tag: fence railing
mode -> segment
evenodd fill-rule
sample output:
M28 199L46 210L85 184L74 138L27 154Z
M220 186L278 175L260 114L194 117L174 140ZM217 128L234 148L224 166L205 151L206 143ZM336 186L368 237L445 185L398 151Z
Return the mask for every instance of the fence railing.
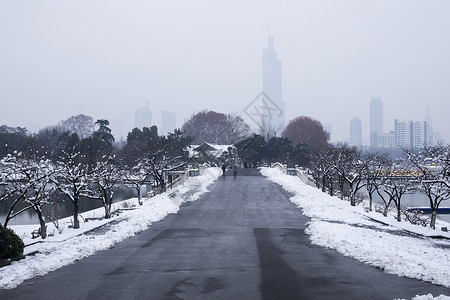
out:
M288 175L295 176L299 177L305 184L315 187L316 186L316 182L311 175L307 169L302 168L298 166L295 166L295 168L288 168L287 165L282 164L278 162L271 164L271 168L276 168L280 169L283 173Z
M166 190L174 189L180 185L184 184L187 179L191 177L200 176L204 174L206 170L210 167L209 165L205 163L205 164L197 166L199 167L197 168L187 168L183 170L175 171L169 171L166 186ZM151 191L147 193L148 198L149 198L162 191L157 192L158 188L156 187Z

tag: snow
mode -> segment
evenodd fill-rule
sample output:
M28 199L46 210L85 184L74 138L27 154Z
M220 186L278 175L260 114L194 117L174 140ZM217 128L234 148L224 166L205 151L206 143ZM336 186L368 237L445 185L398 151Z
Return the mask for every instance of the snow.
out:
M167 192L145 200L143 206L138 206L137 197L114 204L112 211L122 208L124 212L108 220L95 220L81 223L80 229L74 229L68 228L70 224L70 217L59 221L59 231L52 223L48 223L48 232L55 234L44 240L31 239L31 232L36 229L37 225L19 225L10 227L22 238L27 246L24 253L38 252L34 254L0 269L0 289L14 288L25 280L40 276L74 262L102 250L108 249L127 238L132 236L148 228L154 222L160 221L169 214L177 213L181 204L186 201L195 201L203 194L208 191L208 186L216 180L223 172L218 168L208 168L202 176L190 177L185 183ZM102 216L104 212L103 207L95 210L80 214L83 221L87 218L97 218ZM109 229L104 232L88 232L102 226Z
M435 297L434 298L432 294L426 294L428 295L423 295L414 297L413 300L432 300L430 299L439 300L445 300L449 299L449 297L444 295L442 295Z
M290 200L303 210L303 214L311 219L306 230L313 244L333 249L344 255L382 269L387 273L413 278L445 286L450 287L450 237L449 233L403 222L395 222L395 216L391 215L384 217L380 214L375 212L365 213L365 202L359 206L352 207L349 202L328 195L316 188L306 185L296 176L285 175L277 168L261 168L261 173L270 180L282 186L285 190L294 194ZM442 295L436 298L431 295L416 296L414 299L450 299L450 297ZM439 240L430 237L436 235L447 237ZM441 222L437 225L449 227L449 223ZM375 220L380 220L387 224L383 224Z
M214 144L205 142L204 145L205 143L206 144L215 149L207 152L215 157L220 157L224 152L228 152L230 147L233 148L234 146L230 144L231 145L226 145ZM189 156L191 157L197 155L198 152L194 150L198 147L203 145L204 144L201 145L191 145L189 148Z

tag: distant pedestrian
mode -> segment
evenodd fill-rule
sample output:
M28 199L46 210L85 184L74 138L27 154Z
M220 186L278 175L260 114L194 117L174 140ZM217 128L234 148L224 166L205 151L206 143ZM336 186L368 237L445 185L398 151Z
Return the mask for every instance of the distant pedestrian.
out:
M235 164L233 168L234 175L236 178L237 174L237 167Z
M223 176L225 176L226 166L223 164L222 166Z

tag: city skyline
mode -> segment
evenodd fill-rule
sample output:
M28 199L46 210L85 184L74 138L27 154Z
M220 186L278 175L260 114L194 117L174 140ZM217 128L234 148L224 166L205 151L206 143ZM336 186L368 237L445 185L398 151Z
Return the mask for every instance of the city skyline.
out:
M381 97L372 97L369 107L370 114L369 125L369 133L370 139L369 143L360 142L360 135L364 131L361 120L355 116L350 122L350 139L345 139L341 142L349 142L350 145L359 146L368 146L372 148L393 148L398 147L421 148L425 145L434 145L443 141L442 137L439 131L434 131L431 114L428 105L423 117L420 121L407 118L408 121L404 121L396 117L392 122L392 128L390 125L387 130L384 130L384 119L383 102Z
M107 2L92 0L89 4L73 2L36 2L4 1L0 3L0 66L0 103L3 108L0 114L0 123L10 126L22 126L33 132L79 113L89 115L96 119L123 120L122 130L127 132L135 126L135 109L142 106L143 99L149 99L156 124L160 124L161 112L167 109L177 114L178 127L194 113L204 110L243 115L245 109L263 89L261 50L267 48L267 23L270 19L270 34L274 36L277 56L282 58L282 99L285 103L286 122L303 114L332 126L332 142L349 139L349 122L355 115L361 119L363 130L363 144L369 141L369 105L372 96L382 97L384 106L384 128L393 128L393 119L422 120L427 106L433 119L433 127L448 143L450 136L447 113L450 109L450 85L446 84L450 76L450 43L448 37L450 2L440 0L429 2L415 0L379 1L326 0L319 2L233 1L212 4L205 0L158 2L137 1L132 4L114 0Z

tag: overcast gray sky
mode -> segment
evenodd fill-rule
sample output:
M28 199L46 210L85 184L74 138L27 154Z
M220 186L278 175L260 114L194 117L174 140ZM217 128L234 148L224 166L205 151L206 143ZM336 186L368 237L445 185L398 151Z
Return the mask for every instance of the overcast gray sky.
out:
M357 115L362 120L364 141L369 137L369 104L372 96L380 96L384 104L384 131L392 130L394 117L404 120L423 120L427 104L430 109L434 127L450 142L450 1L443 0L405 1L318 0L302 1L97 1L24 1L0 0L0 123L12 126L25 126L33 131L79 113L116 122L122 119L124 136L134 126L134 111L148 99L156 126L160 126L161 110L176 112L178 127L193 113L205 109L228 113L241 113L262 89L262 49L267 47L268 23L275 38L275 47L283 65L283 96L288 120L300 115L312 116L324 123L333 124L333 140L349 137L349 126L351 118Z

